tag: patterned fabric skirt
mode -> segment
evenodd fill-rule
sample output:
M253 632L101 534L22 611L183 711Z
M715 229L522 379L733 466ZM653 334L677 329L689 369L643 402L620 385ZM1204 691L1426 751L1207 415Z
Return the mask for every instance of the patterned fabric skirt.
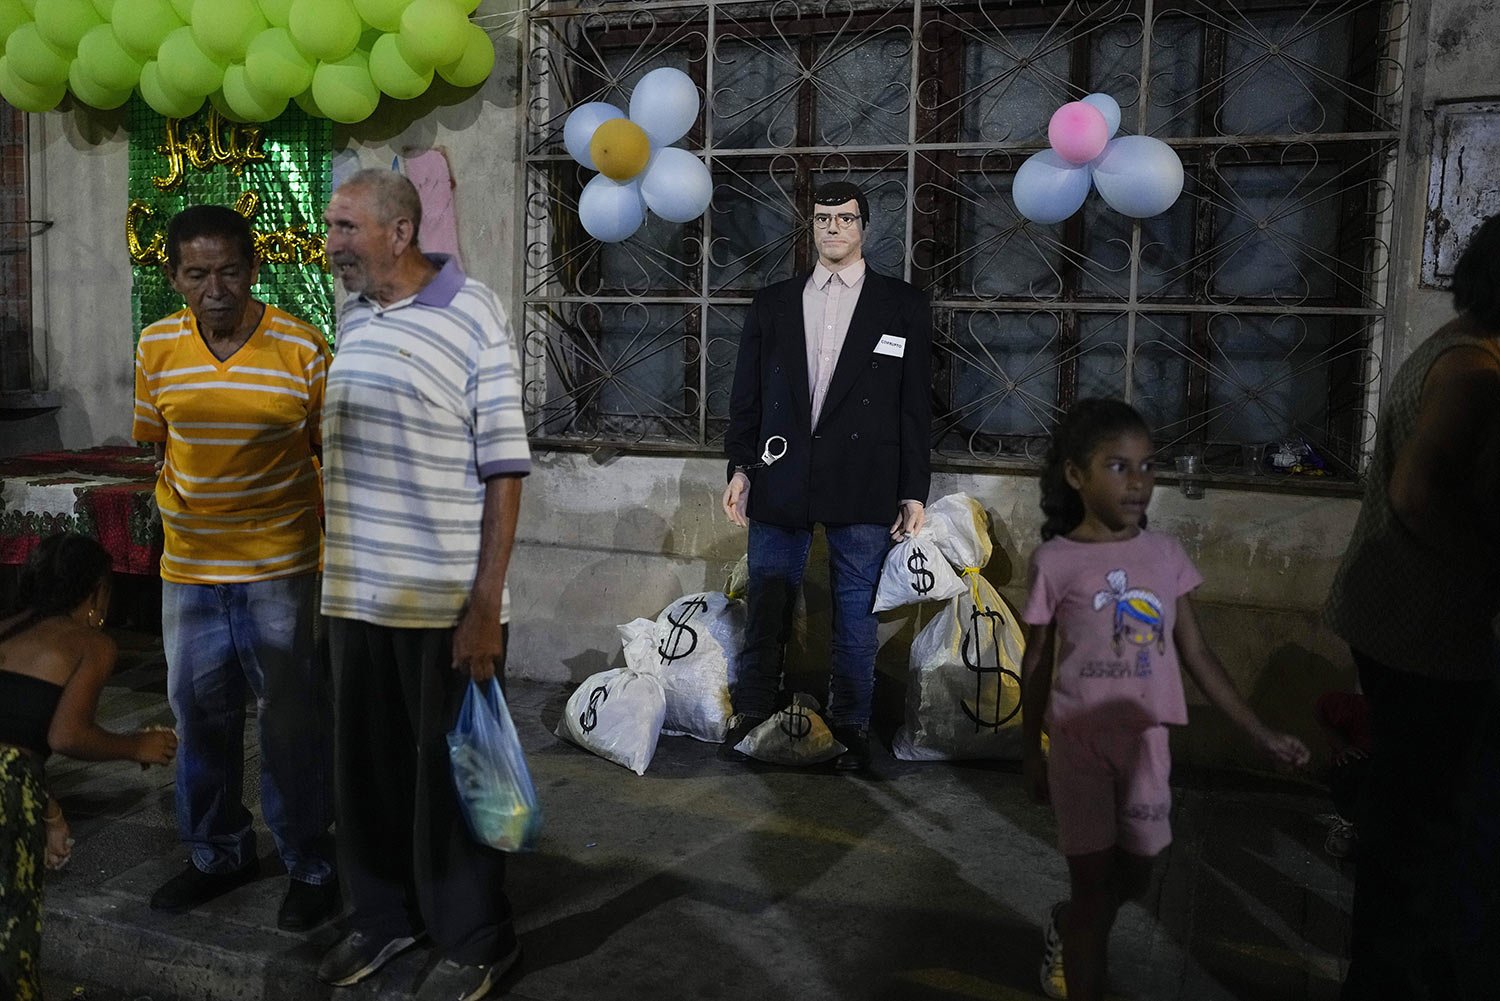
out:
M41 759L12 747L0 746L0 998L22 1001L41 1001L40 967L42 878L45 854L45 826L42 819L47 803Z

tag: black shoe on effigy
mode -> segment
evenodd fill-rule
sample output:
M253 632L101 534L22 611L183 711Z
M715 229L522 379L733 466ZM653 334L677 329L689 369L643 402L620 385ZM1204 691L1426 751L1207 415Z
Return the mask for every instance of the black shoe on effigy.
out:
M417 994L417 1001L479 1001L492 995L501 980L520 960L520 948L519 943L507 956L490 964L468 965L444 959L438 964L424 981Z
M314 884L291 878L290 884L278 911L277 924L280 930L292 932L309 931L338 914L340 907L340 891L336 879L331 879L322 884Z
M357 931L350 931L323 956L316 975L322 982L335 986L351 986L372 975L397 955L413 945L417 940L417 936L400 936L384 939Z
M152 893L149 903L150 909L172 913L184 913L239 887L251 882L258 876L258 862L253 861L240 869L225 873L205 873L190 862L183 870Z
M870 764L871 757L868 728L857 726L834 726L832 730L833 737L847 749L834 760L834 769L841 772L858 772L867 770Z
M725 761L742 762L748 760L748 755L735 749L746 736L766 721L770 717L736 714L729 720L729 729L719 749L718 756Z

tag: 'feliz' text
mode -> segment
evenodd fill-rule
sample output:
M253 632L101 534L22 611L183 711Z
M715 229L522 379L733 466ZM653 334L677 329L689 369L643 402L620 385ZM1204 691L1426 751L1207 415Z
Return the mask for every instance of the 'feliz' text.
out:
M247 164L267 162L268 156L261 147L262 129L253 126L236 124L225 119L217 110L212 110L202 128L182 131L182 120L167 118L165 126L165 142L155 149L167 159L168 169L167 175L153 177L152 184L163 192L175 190L184 181L186 165L203 171L222 164L238 177Z

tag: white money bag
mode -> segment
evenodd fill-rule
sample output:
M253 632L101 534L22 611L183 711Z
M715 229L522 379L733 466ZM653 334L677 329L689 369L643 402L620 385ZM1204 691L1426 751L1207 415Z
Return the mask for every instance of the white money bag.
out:
M903 760L938 760L968 758L1019 758L1021 753L1021 665L1025 641L1017 619L993 586L978 573L992 555L987 513L973 497L953 493L929 506L926 525L932 527L934 540L949 560L965 571L965 590L940 610L912 641L909 664L906 717L893 742L893 756Z
M627 666L649 671L660 678L666 695L666 712L663 732L669 735L684 735L708 742L722 742L727 731L731 710L730 689L737 677L745 626L745 604L716 591L685 595L670 604L658 615L654 627L655 645L649 650L627 640L626 652ZM631 664L632 650L643 663Z
M789 706L776 713L744 737L735 749L757 760L775 764L798 766L817 764L838 756L846 750L845 746L834 738L830 730L819 714L819 705L816 699L803 693L795 693Z
M621 765L640 775L644 773L654 754L665 714L665 694L660 680L653 675L624 668L602 672L589 677L570 696L556 731L557 735L608 760Z
M964 584L937 547L929 531L924 527L922 531L894 545L886 556L878 586L873 610L877 612L922 601L951 599L965 590Z
M961 493L946 495L926 508L923 530L953 566L961 572L971 567L976 573L987 565L992 555L993 545L989 531L989 517L982 504L972 496Z

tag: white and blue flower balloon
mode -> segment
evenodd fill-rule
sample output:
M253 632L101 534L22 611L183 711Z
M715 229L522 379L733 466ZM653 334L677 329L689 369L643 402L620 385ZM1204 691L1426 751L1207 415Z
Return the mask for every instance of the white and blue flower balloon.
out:
M564 124L564 144L569 153L581 166L601 172L587 182L579 199L579 218L586 232L602 242L619 242L631 237L643 223L647 211L670 222L685 223L702 215L712 199L713 187L710 171L701 159L684 149L671 146L689 132L699 113L698 88L686 74L674 68L658 68L644 75L632 92L628 113L606 102L590 102L573 109Z
M1095 189L1112 209L1132 218L1148 218L1167 211L1180 195L1185 177L1180 157L1165 143L1151 136L1132 135L1114 138L1121 120L1119 104L1107 94L1096 93L1058 108L1048 125L1049 148L1032 155L1019 168L1012 184L1012 197L1018 212L1033 223L1053 224L1071 217L1083 204L1091 188Z

